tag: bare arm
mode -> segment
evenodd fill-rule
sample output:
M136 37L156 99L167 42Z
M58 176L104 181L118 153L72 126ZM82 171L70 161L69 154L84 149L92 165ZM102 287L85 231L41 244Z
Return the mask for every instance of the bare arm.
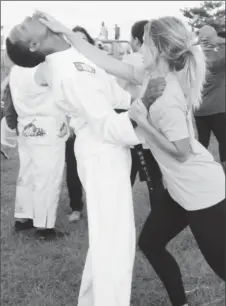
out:
M186 125L186 121L184 121L183 113L179 110L175 109L167 111L166 118L164 122L160 118L159 123L161 127L162 125L161 132L151 125L147 109L141 101L137 99L131 106L129 112L130 117L142 128L145 138L149 145L155 144L156 146L170 155L174 158L184 163L187 160L190 153L190 148L189 137ZM172 115L179 117L179 121L171 120Z
M108 73L114 75L115 77L123 79L135 84L142 84L144 75L144 69L135 69L135 67L129 64L127 64L110 56L106 53L93 46L84 40L77 34L70 30L65 31L63 34L77 50L94 63L98 66L103 69Z
M108 55L104 52L93 46L80 37L79 33L75 33L69 29L60 22L53 17L44 12L38 11L35 14L37 15L41 23L45 25L52 31L59 34L64 35L74 47L88 59L104 70L108 73L114 75L115 77L123 79L135 84L142 84L144 76L144 69L136 69L132 66L124 63Z
M145 138L148 143L153 143L162 150L169 154L176 159L181 162L185 162L187 159L189 155L189 139L187 138L178 141L172 142L171 142L163 135L154 128L148 121L149 120L144 120L143 122L138 125L144 130L145 134Z

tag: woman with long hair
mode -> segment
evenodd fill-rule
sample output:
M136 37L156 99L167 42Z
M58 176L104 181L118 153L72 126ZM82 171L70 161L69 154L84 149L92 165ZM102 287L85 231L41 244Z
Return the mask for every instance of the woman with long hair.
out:
M45 19L40 20L54 31L64 34L80 52L108 72L135 83L144 83L144 90L149 78L163 76L166 81L166 87L161 97L156 100L148 111L140 99L133 103L130 109L130 117L138 123L137 133L145 139L158 163L162 172L166 188L164 196L147 218L139 240L140 247L166 288L173 306L188 305L179 267L174 258L166 249L168 243L187 226L189 226L205 259L218 276L225 280L225 174L220 164L214 161L213 157L195 138L192 120L192 110L199 107L201 100L201 92L205 78L206 68L204 54L192 31L177 18L173 17L164 17L150 21L145 28L144 41L142 51L144 58L144 70L138 72L131 66L101 54L77 37L51 17L44 14Z

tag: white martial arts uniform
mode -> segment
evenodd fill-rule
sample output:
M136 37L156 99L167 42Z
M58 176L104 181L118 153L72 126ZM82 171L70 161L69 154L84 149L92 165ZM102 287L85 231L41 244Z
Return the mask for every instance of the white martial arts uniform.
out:
M127 113L116 114L113 108L129 108L131 96L117 85L114 79L109 77L106 73L72 48L66 51L60 52L47 56L46 60L50 67L52 85L56 94L62 97L61 107L69 113L73 119L76 134L75 153L78 164L78 173L86 193L89 227L89 249L83 274L79 297L78 306L129 306L130 301L132 274L135 255L135 228L131 185L130 181L131 159L129 146L141 143L135 133Z
M48 86L38 86L35 81L35 73L37 68L22 68L15 65L11 71L9 81L13 103L18 116L18 129L19 133L18 140L18 148L20 163L20 168L17 182L15 208L15 218L31 218L35 227L42 228L54 228L58 203L64 166L65 156L65 142L68 136L68 129L65 116L57 107L55 103L55 98L51 90Z

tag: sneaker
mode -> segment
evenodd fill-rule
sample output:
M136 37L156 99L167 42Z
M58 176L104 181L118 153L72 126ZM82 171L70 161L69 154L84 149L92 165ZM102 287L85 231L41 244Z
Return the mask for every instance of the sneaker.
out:
M15 222L14 227L15 231L17 232L25 230L33 229L34 228L33 221L32 219L26 219L28 220L24 222L18 221Z
M79 221L81 217L81 212L79 211L73 211L69 217L68 218L70 222Z
M39 229L37 230L35 235L37 239L46 241L50 241L54 240L58 238L64 238L64 237L69 235L69 233L65 233L58 231L57 231L53 228L51 229Z

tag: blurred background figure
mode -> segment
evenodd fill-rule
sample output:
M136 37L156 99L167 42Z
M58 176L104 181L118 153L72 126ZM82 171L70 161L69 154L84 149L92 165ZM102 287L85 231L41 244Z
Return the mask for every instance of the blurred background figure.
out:
M115 25L115 29L114 27L115 35L115 40L119 40L120 36L120 28L116 23Z
M105 47L102 41L98 40L96 40L95 43L96 47L100 49L101 50L105 50Z
M100 33L99 35L99 39L106 40L108 39L108 30L104 22L102 22L101 25Z
M218 37L216 30L212 27L207 25L199 30L199 36L200 42L205 52L208 69L203 91L201 107L195 111L195 117L198 134L198 139L201 144L207 148L208 148L210 142L211 132L214 134L219 144L219 152L221 163L225 169L226 151L226 135L225 96L225 38Z

